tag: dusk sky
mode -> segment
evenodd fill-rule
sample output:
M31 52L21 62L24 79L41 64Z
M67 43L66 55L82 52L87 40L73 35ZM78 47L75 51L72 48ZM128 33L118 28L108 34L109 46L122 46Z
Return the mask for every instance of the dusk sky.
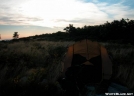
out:
M76 27L82 27L85 25L97 25L105 23L107 21L111 22L111 21L115 20L119 20L123 19L121 18L134 20L134 0L0 0L0 28L1 40L8 39L12 39L13 34L14 32L18 32L20 36L18 37L26 37L31 36L48 33L51 33L59 31L64 31L63 28L64 28L70 24L73 24L75 28Z

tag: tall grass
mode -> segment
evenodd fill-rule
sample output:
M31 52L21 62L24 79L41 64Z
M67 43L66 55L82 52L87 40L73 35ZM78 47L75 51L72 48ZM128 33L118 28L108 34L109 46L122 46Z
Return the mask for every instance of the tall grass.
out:
M42 85L46 86L45 89L48 89L48 84L57 84L56 81L59 76L61 72L61 67L60 62L62 57L66 50L67 45L68 45L74 42L56 42L40 41L37 41L33 42L23 42L5 43L0 43L0 87L2 88L3 92L8 90L8 91L15 88L24 88L25 91L27 87L32 88L31 86L38 86ZM6 94L11 92L6 92L2 94ZM43 89L42 93L44 91Z
M112 59L113 63L113 79L119 83L120 83L129 88L133 90L134 90L134 46L133 46L129 44L125 45L126 44L113 44L115 43L111 44L107 43L103 44L102 42L102 46L103 45L106 47L109 54L112 55L113 59L112 57L113 61Z
M56 80L57 80L61 73L61 60L63 55L66 51L66 47L74 43L75 42L61 42L41 41L30 41L28 42L24 42L4 43L0 42L0 87L2 91L1 93L8 96L9 94L7 93L11 93L15 92L16 94L20 94L20 96L22 96L30 93L27 92L34 92L29 90L41 89L40 90L40 92L45 92L44 94L48 93L49 95L52 94L58 94L57 96L59 95L58 90L53 93L52 93L47 90L56 90L58 84ZM133 90L134 90L134 46L128 44L128 45L115 44L105 43L100 43L107 48L108 53L112 56L113 66L113 80L118 82L124 85ZM16 93L16 91L9 92L10 89L18 90L19 93ZM36 87L39 86L41 87Z

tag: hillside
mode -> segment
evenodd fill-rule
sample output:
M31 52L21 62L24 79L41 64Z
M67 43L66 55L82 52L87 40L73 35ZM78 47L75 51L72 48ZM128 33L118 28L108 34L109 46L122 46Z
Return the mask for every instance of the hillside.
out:
M80 28L80 27L77 28L72 25L74 24L68 24L70 25L66 27L62 30L65 30L65 32L60 31L53 33L48 34L44 34L32 36L17 39L16 41L23 41L36 40L40 41L38 40L56 41L75 41L83 38L87 38L91 40L95 40L101 42L99 41L104 42L110 42L123 44L127 44L129 43L134 45L134 20L124 19L120 19L122 20L115 20L111 22L106 21L108 22L105 23L100 25L91 26L89 25L85 25L85 26Z

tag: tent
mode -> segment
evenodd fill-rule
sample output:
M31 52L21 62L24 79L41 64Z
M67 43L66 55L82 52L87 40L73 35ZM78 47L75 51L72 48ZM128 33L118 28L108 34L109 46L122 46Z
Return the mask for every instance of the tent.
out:
M78 63L78 62L82 63L86 65L95 65L92 63L96 63L96 64L101 62L102 72L103 79L107 79L111 78L112 72L112 63L108 55L107 51L105 47L101 45L97 42L86 39L79 41L76 42L72 45L68 47L68 50L64 59L64 61L63 72L64 74L67 69L68 68L72 65L72 61L74 63ZM81 59L77 59L77 57L83 57L83 59L79 60ZM76 59L74 61L74 55L76 55ZM100 56L101 60L97 58Z

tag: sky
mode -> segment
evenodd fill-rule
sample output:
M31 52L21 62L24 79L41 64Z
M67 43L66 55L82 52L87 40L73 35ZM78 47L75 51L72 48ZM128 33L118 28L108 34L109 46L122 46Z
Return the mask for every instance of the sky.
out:
M110 21L117 20L121 20L122 18L127 19L134 20L134 0L0 0L0 28L1 40L10 39L12 39L13 35L14 32L18 32L20 38L25 37L37 35L49 33L53 33L59 31L64 31L63 29L69 25L69 24L73 24L74 27L82 27L85 25L97 25L105 23L107 21L112 22Z

